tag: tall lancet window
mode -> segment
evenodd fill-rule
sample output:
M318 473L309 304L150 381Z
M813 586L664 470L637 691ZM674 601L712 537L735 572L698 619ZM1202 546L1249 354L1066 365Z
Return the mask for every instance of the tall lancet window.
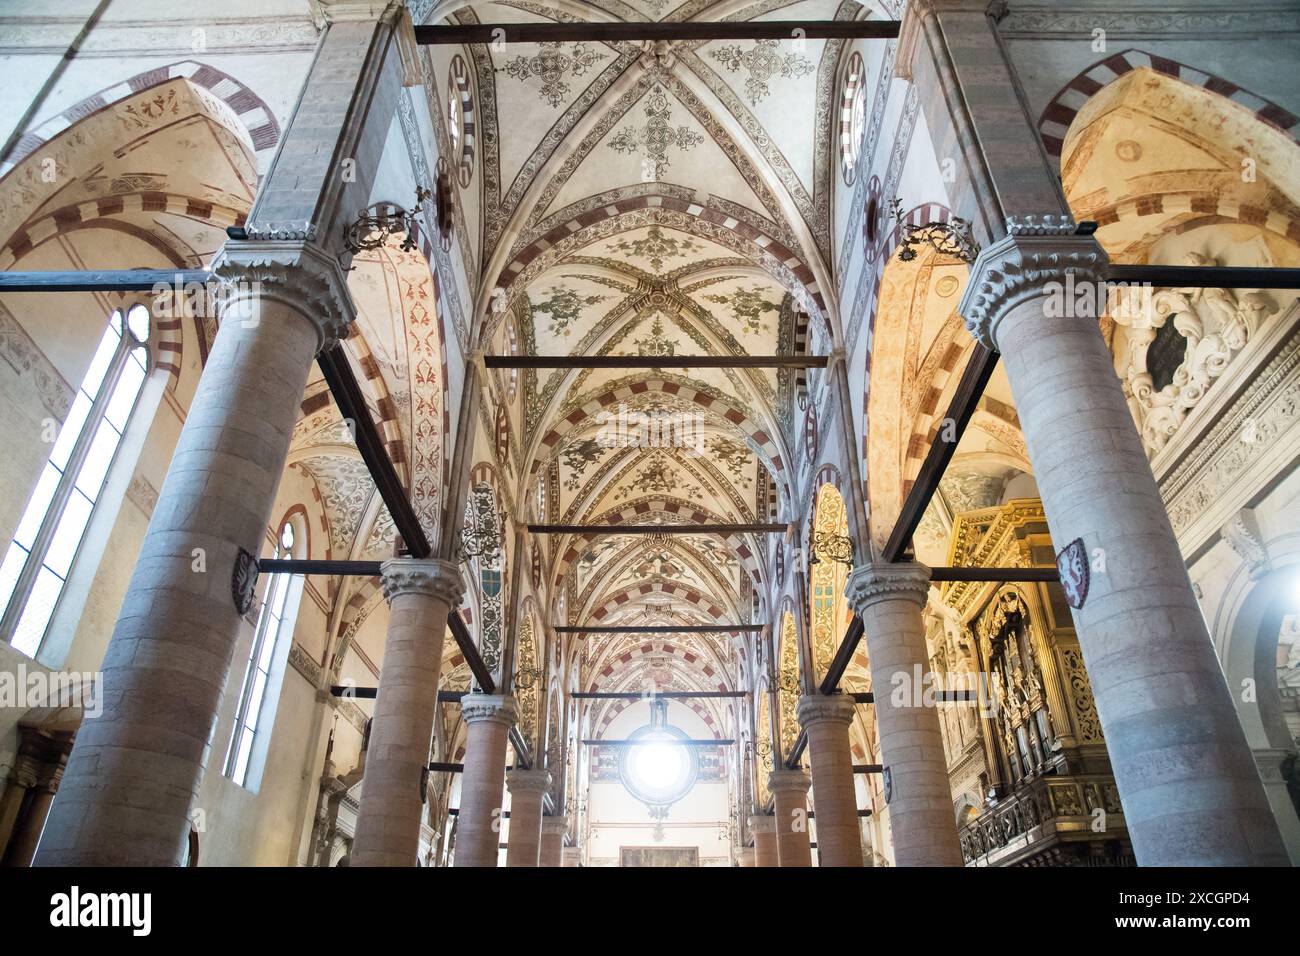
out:
M273 573L267 583L242 684L234 728L225 762L224 774L241 786L257 789L265 759L270 728L273 724L283 663L287 656L284 651L292 637L301 591L301 576ZM273 557L278 559L295 557L295 535L294 524L286 520L281 527ZM272 687L278 692L271 696Z
M57 436L51 436L53 447L0 567L0 603L5 606L0 631L22 653L35 657L45 637L148 372L149 311L139 304L126 311L114 311Z

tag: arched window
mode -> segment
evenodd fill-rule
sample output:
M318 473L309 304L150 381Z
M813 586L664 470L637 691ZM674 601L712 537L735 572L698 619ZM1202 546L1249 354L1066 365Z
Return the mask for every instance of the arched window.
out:
M138 304L127 311L114 311L65 419L0 568L0 599L5 606L1 628L14 648L34 658L45 637L99 496L148 372L149 312Z
M265 756L267 732L273 724L275 706L266 707L271 686L280 686L271 676L288 655L280 652L292 637L301 591L301 576L275 573L267 585L245 671L232 735L223 772L237 784L254 790L259 782ZM296 533L292 523L286 520L281 527L273 558L293 558Z

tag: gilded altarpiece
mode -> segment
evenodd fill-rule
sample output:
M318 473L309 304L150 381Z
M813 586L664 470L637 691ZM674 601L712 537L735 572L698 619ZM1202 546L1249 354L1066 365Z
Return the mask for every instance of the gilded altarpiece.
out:
M930 607L929 641L933 670L945 676L945 691L965 691L967 699L944 703L942 723L964 858L972 866L1043 865L1132 866L1133 856L1091 690L1069 609L1059 584L956 582L943 585L939 605ZM1039 500L1017 499L1001 505L960 514L955 520L948 563L961 567L1054 567L1054 550Z

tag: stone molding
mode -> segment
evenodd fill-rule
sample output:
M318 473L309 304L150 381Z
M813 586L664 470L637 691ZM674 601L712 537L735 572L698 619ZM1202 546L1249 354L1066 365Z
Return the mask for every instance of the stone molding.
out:
M548 790L551 782L551 776L549 772L543 769L528 769L518 768L510 771L506 774L506 781L508 789L511 794L533 793L542 794Z
M811 778L801 770L783 769L772 771L769 775L769 789L774 793L790 793L796 795L806 794L811 786Z
M567 816L563 815L543 815L541 827L544 834L552 835L562 835L567 832L568 820Z
M811 694L801 697L797 707L797 715L801 726L806 728L815 723L827 721L840 723L847 728L853 721L856 710L856 705L852 697L842 693L829 694Z
M463 720L468 724L485 720L493 720L504 724L507 728L515 724L518 716L518 705L515 698L502 695L468 694L461 698L461 711Z
M764 814L753 814L748 817L748 825L751 831L769 833L775 833L775 817Z
M229 241L213 261L212 272L217 279L234 285L234 292L226 302L225 312L245 300L255 304L261 300L275 301L292 308L313 324L318 334L318 353L334 346L345 336L356 315L356 309L348 290L346 277L338 261L312 242L293 239Z
M860 565L850 573L846 588L846 595L851 606L861 615L872 605L887 600L907 600L924 608L929 596L930 568L916 562L890 563L877 562Z
M1075 285L1104 283L1109 258L1094 237L1062 233L1061 216L1008 218L1007 229L1016 231L983 250L973 265L966 291L958 308L970 333L987 348L997 351L997 330L1002 317L1021 303L1044 297L1046 285L1054 282L1064 285L1067 275L1073 275ZM1082 319L1096 321L1095 316Z
M424 595L443 602L450 608L459 608L465 589L459 566L452 562L440 559L397 558L385 561L381 567L381 577L384 594L389 604L399 595L411 593Z

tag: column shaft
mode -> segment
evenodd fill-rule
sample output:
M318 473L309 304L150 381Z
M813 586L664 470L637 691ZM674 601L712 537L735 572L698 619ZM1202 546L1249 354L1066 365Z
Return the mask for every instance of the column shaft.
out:
M869 660L880 750L886 774L886 795L895 861L898 866L962 866L962 862L938 712L926 704L920 689L915 687L915 675L929 669L922 610L928 593L929 569L915 563L894 564L867 564L855 569L848 583L850 598L862 619Z
M509 728L515 721L516 705L513 698L496 695L471 694L462 698L462 715L468 726L465 760L462 774L460 811L456 837L455 866L496 867L498 858L505 779L505 766Z
M276 298L249 299L246 316L222 320L142 545L102 666L103 714L81 727L36 857L37 865L180 865L187 845L190 809L197 794L242 619L232 596L232 573L239 551L259 555L311 363L323 339L318 320Z
M807 794L810 784L808 776L799 770L777 770L770 774L769 785L774 797L775 807L775 839L778 859L780 867L811 867L811 852L807 812Z
M544 816L542 820L540 866L545 867L561 867L563 860L564 838L567 827L567 818L563 816Z
M542 812L543 797L549 785L550 777L548 771L516 769L508 773L506 779L511 798L506 865L510 867L537 867L540 863Z
M396 559L383 564L383 586L391 608L350 865L354 866L416 866L425 795L422 788L429 760L430 741L436 715L438 682L449 608L458 606L463 587L458 566L441 560Z
M842 694L825 696L813 695L804 697L799 704L799 719L807 734L814 802L819 866L834 867L862 867L861 835L848 731L856 710L853 699Z
M779 865L774 818L765 814L757 813L749 817L750 828L754 835L754 866L759 867L775 867Z
M562 849L561 855L563 867L581 867L581 849L576 846L567 846Z
M1063 579L1069 590L1088 572L1087 596L1073 614L1137 861L1142 865L1287 865L1287 856L1186 569L1182 554L1096 319L1097 309L1069 289L1102 288L1107 256L1093 239L1073 236L1071 222L1037 235L1009 220L1010 236L981 253L960 309L973 333L1002 354L1053 539L1062 550L1081 540L1077 560L1064 560Z

